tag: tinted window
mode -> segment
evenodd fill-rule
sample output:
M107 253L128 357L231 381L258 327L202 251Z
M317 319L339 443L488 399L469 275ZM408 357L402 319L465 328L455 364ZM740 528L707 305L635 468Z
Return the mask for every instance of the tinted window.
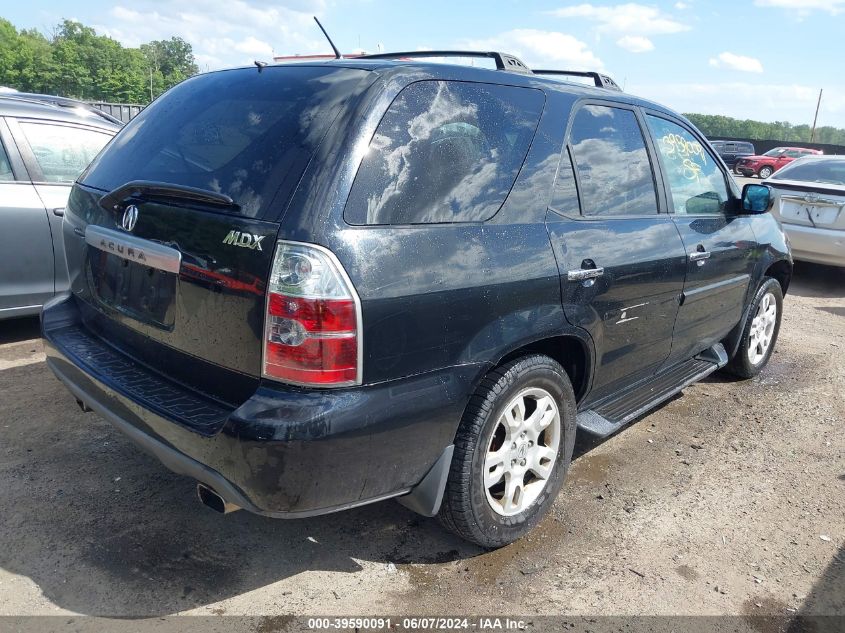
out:
M421 81L406 87L395 99L379 124L360 167L346 206L345 219L352 224L412 224L487 220L498 211L511 189L525 158L541 114L545 98L541 91L526 88L446 81Z
M690 132L678 125L662 118L647 116L667 175L675 214L722 214L729 196L724 173L719 168L717 162Z
M823 183L830 184L845 185L845 160L836 160L814 159L806 162L798 162L788 165L774 174L772 179L781 179Z
M587 105L579 110L573 122L570 137L572 156L578 176L581 195L582 210L585 215L633 215L657 213L657 203L653 175L643 136L635 115L632 111L604 106Z
M42 180L46 182L73 183L111 138L110 134L87 129L51 124L20 122L20 127L32 150L42 174Z
M155 101L124 127L83 178L85 184L108 191L134 180L146 180L185 185L223 193L233 198L241 207L239 213L252 217L275 217L300 178L314 151L342 106L357 90L366 72L352 69L302 66L270 66L259 72L256 68L231 70L200 75L178 85Z
M785 156L793 158L797 158L803 155L803 152L796 150L788 150L784 152Z
M9 160L2 143L0 143L0 182L9 181L13 181L14 177Z

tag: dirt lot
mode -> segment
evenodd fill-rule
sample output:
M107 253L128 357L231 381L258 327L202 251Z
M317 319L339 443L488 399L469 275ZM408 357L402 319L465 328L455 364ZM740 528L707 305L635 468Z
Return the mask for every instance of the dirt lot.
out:
M758 379L740 383L712 376L601 445L578 444L576 462L552 513L529 538L498 551L484 552L442 532L435 521L422 519L392 502L311 520L280 521L239 513L221 517L195 503L193 482L170 473L93 414L83 414L45 366L35 320L0 323L0 611L0 615L76 613L123 616L178 614L366 614L370 613L623 614L845 614L845 273L829 268L799 264L787 303L781 338L770 366Z

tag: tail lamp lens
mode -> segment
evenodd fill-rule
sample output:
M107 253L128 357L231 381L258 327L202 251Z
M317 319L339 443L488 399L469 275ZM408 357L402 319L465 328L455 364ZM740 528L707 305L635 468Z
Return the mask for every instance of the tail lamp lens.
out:
M354 288L334 255L321 247L293 242L279 241L276 248L268 289L265 329L263 372L264 376L286 382L309 386L338 386L360 384L360 313Z

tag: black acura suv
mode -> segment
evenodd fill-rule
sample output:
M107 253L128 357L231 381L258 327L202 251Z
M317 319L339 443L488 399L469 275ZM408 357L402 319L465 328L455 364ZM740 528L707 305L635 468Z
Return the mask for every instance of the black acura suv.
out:
M83 407L103 416L171 469L197 479L199 499L221 513L240 508L278 518L306 517L393 498L476 543L495 548L521 537L544 516L558 493L572 456L576 432L607 436L693 382L721 368L749 378L765 367L775 344L793 264L784 235L771 214L768 188L751 184L741 192L705 139L687 120L662 106L625 94L604 74L531 70L511 55L496 53L463 53L492 59L495 70L425 61L433 53L389 54L326 62L241 68L195 76L167 92L121 130L74 186L62 228L72 288L43 308L42 323L50 367Z

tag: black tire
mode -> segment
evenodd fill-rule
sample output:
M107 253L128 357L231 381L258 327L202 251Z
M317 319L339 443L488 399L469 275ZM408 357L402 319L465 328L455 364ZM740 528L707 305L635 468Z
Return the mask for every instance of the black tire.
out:
M769 166L764 166L759 169L758 175L760 179L766 179L770 177L775 171Z
M506 545L520 538L528 532L547 514L559 491L572 458L575 436L575 398L569 378L561 366L551 358L541 355L530 355L509 362L493 370L486 376L468 404L456 435L454 453L442 504L438 517L445 527L465 539L486 548L494 548ZM560 417L560 435L557 453L553 468L540 495L519 514L505 516L494 511L489 502L483 480L484 462L505 407L524 390L530 388L537 388L546 391L556 403Z
M743 330L740 344L734 356L724 370L743 379L751 378L759 374L769 361L775 347L781 323L783 303L783 295L781 287L778 281L769 277L765 277L753 299ZM776 319L768 348L762 358L754 364L749 357L749 350L751 346L751 330L761 302L767 294L771 294L774 298L777 312Z

